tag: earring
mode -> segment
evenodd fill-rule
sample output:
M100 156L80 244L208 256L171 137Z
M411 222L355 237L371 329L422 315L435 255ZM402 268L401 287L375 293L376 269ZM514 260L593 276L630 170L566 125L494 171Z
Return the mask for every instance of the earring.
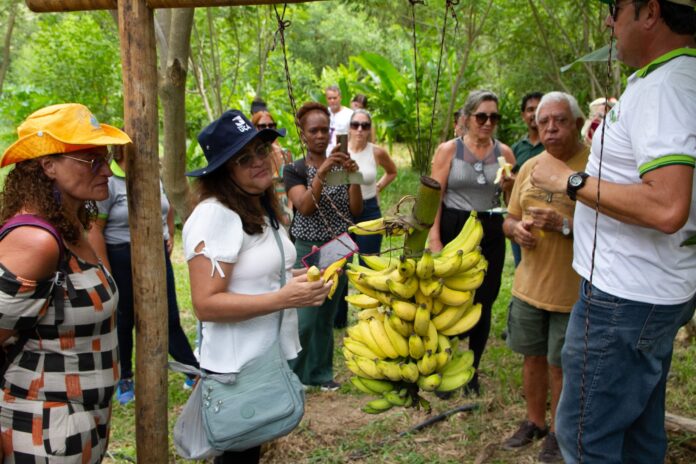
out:
M56 205L60 207L62 202L62 196L61 191L57 188L55 184L53 186L52 192L54 201Z

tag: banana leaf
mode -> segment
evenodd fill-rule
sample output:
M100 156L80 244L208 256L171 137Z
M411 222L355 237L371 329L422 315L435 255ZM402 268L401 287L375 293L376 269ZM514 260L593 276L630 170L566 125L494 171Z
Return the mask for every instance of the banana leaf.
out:
M565 72L569 70L574 64L581 62L598 62L607 61L609 56L609 52L610 46L606 44L605 46L577 59L577 60L560 68L560 72ZM612 56L616 58L616 51L615 46L612 50Z

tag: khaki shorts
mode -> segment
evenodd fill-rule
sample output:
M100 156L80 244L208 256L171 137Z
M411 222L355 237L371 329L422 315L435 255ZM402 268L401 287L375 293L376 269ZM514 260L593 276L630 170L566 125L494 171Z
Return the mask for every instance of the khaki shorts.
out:
M561 367L561 351L565 338L565 333L570 314L566 313L553 312L537 308L515 297L512 297L508 319L508 330L507 345L514 351L526 356L547 356L548 364Z

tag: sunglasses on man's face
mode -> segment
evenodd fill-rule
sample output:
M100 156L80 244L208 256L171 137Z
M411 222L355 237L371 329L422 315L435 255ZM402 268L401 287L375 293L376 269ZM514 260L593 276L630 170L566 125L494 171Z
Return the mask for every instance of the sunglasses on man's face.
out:
M256 125L257 130L268 129L274 129L277 127L276 123L272 122L270 123L261 123Z
M105 156L101 155L94 154L95 157L90 159L85 159L63 154L62 157L66 158L83 163L89 164L92 174L96 174L100 170L102 166L109 166L113 159L113 155L111 154ZM91 155L90 152L86 154Z
M476 121L480 125L484 125L490 118L491 124L496 125L500 120L502 116L498 113L488 113L480 112L473 115Z
M362 130L367 130L371 129L371 122L363 122L353 121L349 123L351 128L356 130L360 128L364 129Z
M256 159L263 161L267 159L271 153L272 149L270 144L266 143L256 145L254 149L247 149L244 153L234 160L234 163L243 168L250 167Z

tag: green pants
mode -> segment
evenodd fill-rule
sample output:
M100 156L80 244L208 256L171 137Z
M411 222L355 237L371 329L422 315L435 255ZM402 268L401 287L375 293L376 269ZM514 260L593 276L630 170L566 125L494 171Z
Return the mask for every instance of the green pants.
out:
M342 273L337 288L332 299L328 299L319 307L308 307L298 308L299 330L299 336L302 349L297 358L288 362L290 366L303 384L318 386L333 380L333 353L334 349L333 328L334 317L338 306L338 299L342 293L343 288L347 285L347 277ZM312 246L321 246L324 242L310 242L297 239L295 243L297 254L296 268L302 267L301 259L311 251Z

